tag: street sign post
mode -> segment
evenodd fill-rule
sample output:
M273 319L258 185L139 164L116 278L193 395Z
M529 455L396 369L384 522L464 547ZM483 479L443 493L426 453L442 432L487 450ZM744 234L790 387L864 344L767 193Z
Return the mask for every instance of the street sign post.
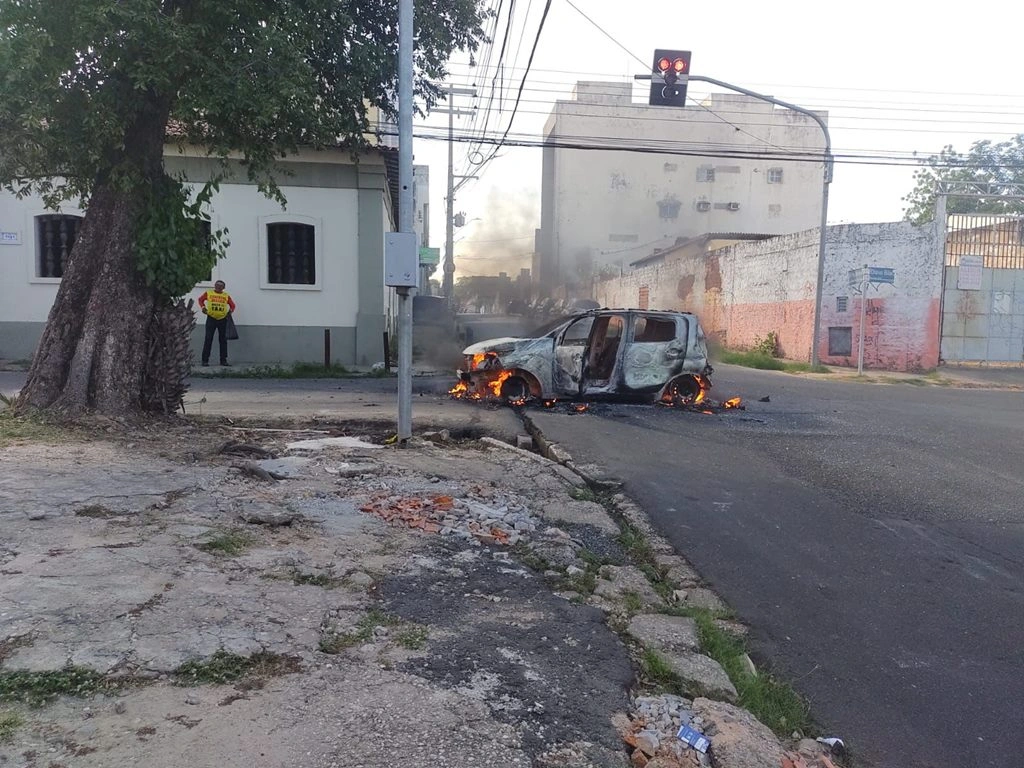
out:
M848 274L850 287L859 290L861 296L858 356L858 375L863 375L866 315L866 298L867 290L870 285L895 284L895 270L891 268L865 265L860 269L849 270Z
M431 247L421 246L419 249L419 264L422 266L437 266L440 262L440 248L436 247Z

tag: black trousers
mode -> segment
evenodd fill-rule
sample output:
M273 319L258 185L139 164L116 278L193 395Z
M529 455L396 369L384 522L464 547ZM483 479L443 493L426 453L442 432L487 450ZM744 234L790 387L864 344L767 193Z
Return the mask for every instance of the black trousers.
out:
M202 364L208 364L212 347L213 339L215 332L218 334L220 361L221 365L227 364L227 339L226 335L227 325L227 317L215 319L207 315L205 329L205 336L202 354Z

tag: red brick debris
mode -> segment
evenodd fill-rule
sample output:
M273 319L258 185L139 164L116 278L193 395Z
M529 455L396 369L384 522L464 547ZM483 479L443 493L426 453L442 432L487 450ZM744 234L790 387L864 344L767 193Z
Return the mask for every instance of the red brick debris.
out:
M452 496L440 495L426 498L378 495L371 497L369 502L360 507L361 511L377 516L392 526L417 530L432 534L438 534L444 526L444 519L455 509L455 500ZM479 521L469 520L467 527L471 534L484 543L509 544L509 533L497 527L485 528Z

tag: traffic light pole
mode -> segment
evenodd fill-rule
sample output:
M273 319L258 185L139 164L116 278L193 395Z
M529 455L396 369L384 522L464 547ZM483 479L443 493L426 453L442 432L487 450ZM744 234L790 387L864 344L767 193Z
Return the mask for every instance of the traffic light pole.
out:
M818 254L816 296L811 356L811 367L816 367L820 364L819 345L821 325L823 283L824 275L827 217L830 184L832 180L832 170L833 160L830 134L826 123L818 114L805 108L753 91L709 77L689 75L689 80L709 83L806 115L815 121L822 131L825 139L820 229Z
M814 325L811 354L811 364L814 368L820 364L819 345L820 334L826 239L827 216L829 195L829 186L832 180L832 167L833 163L831 139L827 124L818 114L805 108L729 83L705 76L688 75L687 80L709 83L736 92L806 115L815 121L822 131L825 139L823 184L818 255L816 298L814 317ZM652 80L652 75L637 75L634 79L643 80Z

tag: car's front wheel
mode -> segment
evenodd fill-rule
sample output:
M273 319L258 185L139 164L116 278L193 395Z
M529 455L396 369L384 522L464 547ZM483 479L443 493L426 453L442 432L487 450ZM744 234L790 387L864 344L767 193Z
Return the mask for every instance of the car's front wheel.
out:
M502 383L501 392L501 397L508 403L521 403L526 401L531 395L529 384L525 379L519 376L512 376Z

